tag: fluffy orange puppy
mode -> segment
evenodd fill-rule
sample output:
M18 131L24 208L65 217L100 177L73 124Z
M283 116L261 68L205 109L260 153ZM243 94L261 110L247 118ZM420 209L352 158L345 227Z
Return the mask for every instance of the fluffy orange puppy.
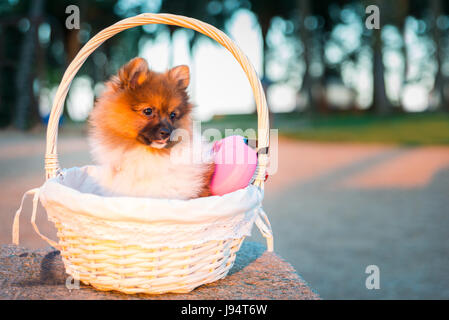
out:
M192 107L186 90L190 79L189 68L183 65L175 67L164 73L158 73L150 70L146 61L141 58L135 58L121 68L106 84L106 89L97 101L89 119L89 139L92 155L101 168L100 184L106 195L180 199L188 199L210 195L209 185L215 166L204 162L196 163L189 161L182 163L173 162L169 154L175 149L191 148L192 123L191 116ZM174 141L170 138L176 129L182 129L189 134L188 140Z

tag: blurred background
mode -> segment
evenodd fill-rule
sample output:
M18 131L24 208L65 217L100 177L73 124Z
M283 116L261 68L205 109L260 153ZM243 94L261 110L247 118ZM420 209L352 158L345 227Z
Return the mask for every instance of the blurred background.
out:
M271 126L279 130L278 171L267 182L265 204L275 235L275 251L292 264L298 272L324 298L350 299L359 298L384 299L449 298L449 234L449 2L441 0L354 1L308 0L198 0L194 1L154 0L2 0L0 4L0 171L0 243L10 243L12 218L24 191L43 183L43 156L45 148L45 129L55 92L66 68L83 45L98 32L121 19L145 12L159 12L179 14L203 20L225 31L249 57L264 84L271 116ZM71 85L60 126L59 151L63 168L91 163L85 136L85 121L106 80L132 57L145 57L153 70L160 71L182 63L190 66L192 79L189 90L195 106L195 118L203 122L203 128L256 128L254 99L246 76L230 53L208 38L190 30L162 25L148 25L127 30L108 40L88 58ZM374 264L380 268L381 289L369 291L365 286L365 267ZM29 226L29 216L23 214L22 244L31 247L45 246ZM380 29L368 29L365 22L371 15L365 8L376 4L380 14ZM65 10L71 5L77 5L80 15L79 29L68 29L65 22L73 12ZM56 235L44 216L39 223L47 233ZM264 241L259 235L250 240Z

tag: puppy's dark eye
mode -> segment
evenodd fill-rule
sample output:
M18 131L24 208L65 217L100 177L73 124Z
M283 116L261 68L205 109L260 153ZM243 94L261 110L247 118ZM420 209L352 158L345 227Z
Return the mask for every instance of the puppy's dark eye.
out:
M174 119L176 117L176 113L174 112L173 111L170 115L170 119Z
M153 111L152 108L147 108L143 110L143 113L148 116L152 114Z

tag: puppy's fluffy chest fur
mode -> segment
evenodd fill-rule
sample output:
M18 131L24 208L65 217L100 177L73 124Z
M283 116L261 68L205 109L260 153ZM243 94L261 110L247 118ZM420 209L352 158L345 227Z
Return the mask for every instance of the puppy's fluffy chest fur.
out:
M101 170L100 179L99 183L102 187L105 195L114 196L125 196L180 199L189 199L197 197L203 189L206 182L204 178L210 170L210 166L206 163L193 163L191 160L186 163L178 163L171 158L170 154L164 153L155 153L148 150L144 147L139 146L128 149L119 148L109 149L97 141L91 139L90 142L93 157L100 166ZM181 143L174 147L172 151L177 152L191 152Z

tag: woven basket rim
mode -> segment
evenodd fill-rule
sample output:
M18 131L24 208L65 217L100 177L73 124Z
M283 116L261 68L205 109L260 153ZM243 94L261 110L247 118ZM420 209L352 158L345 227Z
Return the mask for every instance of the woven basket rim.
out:
M113 221L152 223L159 222L182 223L202 223L213 218L219 219L229 217L256 209L261 205L263 198L263 190L251 184L245 188L220 196L212 196L186 200L176 199L160 199L140 197L114 197L104 196L92 193L83 192L73 187L64 185L64 178L69 174L83 173L88 177L89 170L95 170L96 166L88 165L87 166L64 169L62 175L47 180L40 189L40 198L44 207L58 206L67 208L72 212L95 218ZM141 213L141 208L154 208L155 211L164 210L164 214L145 215ZM187 210L190 214L181 214ZM112 214L107 215L105 211ZM63 195L62 199L58 195Z

